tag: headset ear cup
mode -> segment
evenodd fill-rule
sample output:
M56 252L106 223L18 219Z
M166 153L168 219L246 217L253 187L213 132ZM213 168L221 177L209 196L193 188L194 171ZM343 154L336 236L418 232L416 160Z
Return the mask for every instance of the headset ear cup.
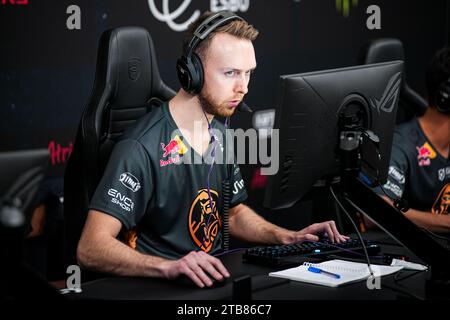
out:
M191 60L195 75L195 81L193 81L192 85L192 89L194 93L199 93L202 89L204 82L204 71L202 63L200 58L196 53L192 53Z
M192 83L192 77L189 71L188 62L185 56L183 56L177 60L177 64L176 66L178 79L179 79L180 84L185 91L189 92L191 91Z
M437 110L442 113L446 114L450 114L450 83L448 80L446 81L440 85L437 91L436 102L435 100Z

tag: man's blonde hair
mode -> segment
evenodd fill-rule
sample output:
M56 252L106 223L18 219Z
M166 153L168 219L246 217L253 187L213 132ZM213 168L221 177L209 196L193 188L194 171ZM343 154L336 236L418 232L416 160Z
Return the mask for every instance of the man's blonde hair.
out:
M256 39L259 33L254 27L243 20L232 20L227 23L220 26L206 36L197 46L194 51L198 55L204 60L207 51L214 36L219 33L225 33L236 37L242 39L253 41ZM215 13L209 12L211 11L206 11L195 21L190 25L186 33L183 47L184 51L193 37L195 30L199 27L201 23L209 17Z

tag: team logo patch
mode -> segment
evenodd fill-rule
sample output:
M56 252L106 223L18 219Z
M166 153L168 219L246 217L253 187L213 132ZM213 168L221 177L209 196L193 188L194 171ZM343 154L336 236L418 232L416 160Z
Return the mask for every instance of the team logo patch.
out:
M401 187L397 184L392 182L393 181L388 180L384 186L383 185L384 189L389 190L396 196L400 198L402 197L403 191Z
M210 200L207 189L201 189L192 203L189 214L189 230L191 237L198 247L205 252L209 252L213 247L214 242L220 231L222 225L222 221L217 208L218 194L215 190L210 190L211 196Z
M450 166L445 167L441 168L438 171L438 178L441 182L449 178L450 174Z
M160 159L160 166L163 167L174 163L178 163L181 161L180 156L181 155L182 155L188 151L187 147L186 147L179 136L180 135L177 135L165 145L164 143L161 143L161 147L163 151L162 157L165 158L170 155L169 159L168 160Z
M125 195L121 194L120 192L115 189L109 189L108 192L108 196L112 197L111 198L110 201L115 204L119 206L124 210L128 212L132 212L134 208L134 203L130 198Z
M449 214L450 200L450 182L443 187L435 201L431 210L433 214Z
M137 192L141 187L139 180L133 175L132 174L128 172L125 172L120 175L119 180L125 187L133 191L133 192Z
M417 159L418 157L418 162L419 166L429 166L431 163L431 159L435 158L437 154L436 153L433 149L428 143L429 142L425 142L421 147L416 147L418 154Z
M438 177L440 181L443 181L445 178L445 168L442 168L438 170Z
M405 177L403 171L398 168L394 166L390 166L389 169L389 176L396 180L398 183L403 184L405 183Z
M238 193L244 186L244 182L242 178L240 181L235 181L233 187L234 187L233 189L233 193L234 195L238 194Z

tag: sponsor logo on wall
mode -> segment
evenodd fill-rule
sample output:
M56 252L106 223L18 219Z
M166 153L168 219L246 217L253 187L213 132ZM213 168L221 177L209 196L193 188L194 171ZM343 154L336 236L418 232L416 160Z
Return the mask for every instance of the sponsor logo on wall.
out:
M51 140L48 145L49 154L50 160L50 162L53 166L56 165L65 163L68 159L72 152L73 147L73 143L71 141L69 145L70 146L65 147L53 140Z
M0 0L0 5L27 5L29 4L29 0Z
M371 4L366 8L366 12L369 16L367 18L366 22L366 26L368 30L381 30L381 10L379 6ZM335 0L336 10L346 18L348 18L350 14L352 8L358 7L358 0Z
M172 7L169 0L148 0L149 9L154 17L158 20L167 24L173 31L180 32L187 30L188 26L200 16L201 11L197 9L193 11L190 7L192 0L184 0L175 10L172 2ZM249 8L250 4L250 0L210 0L210 6L209 11L216 12L223 10L246 12ZM183 21L180 21L179 17L188 12L192 12L188 18Z
M341 13L344 17L348 17L350 13L350 8L352 7L356 7L358 4L358 0L335 0L336 8L339 13Z

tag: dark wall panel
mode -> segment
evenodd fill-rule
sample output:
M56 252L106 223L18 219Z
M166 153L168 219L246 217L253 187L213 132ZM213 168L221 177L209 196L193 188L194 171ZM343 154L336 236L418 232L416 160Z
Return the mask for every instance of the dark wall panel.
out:
M424 74L426 63L435 51L445 45L448 39L448 1L436 0L431 2L402 0L232 0L129 0L10 0L0 2L0 150L9 150L40 147L52 148L52 166L49 175L62 176L67 153L71 148L80 115L89 96L93 81L96 60L97 42L103 30L119 26L136 25L146 27L153 36L162 77L173 89L178 89L174 65L179 54L183 36L181 32L172 30L169 23L156 19L163 10L163 5L167 3L169 13L173 14L181 6L187 6L173 22L178 27L198 12L210 9L232 8L260 30L260 35L255 44L258 66L251 82L247 102L255 110L274 107L277 95L277 80L279 75L346 66L357 64L358 51L368 40L379 37L396 37L403 41L406 52L406 75L411 86L425 96ZM370 30L366 27L367 7L375 4L381 8L381 30ZM81 10L81 30L67 30L66 22L70 15L65 12L70 5L77 5ZM251 126L251 118L247 114L233 117L232 126L247 128ZM244 175L249 184L256 166L243 166ZM250 190L250 200L260 204L261 190ZM347 14L338 8L338 4L349 3ZM158 13L151 12L152 5L157 9Z

